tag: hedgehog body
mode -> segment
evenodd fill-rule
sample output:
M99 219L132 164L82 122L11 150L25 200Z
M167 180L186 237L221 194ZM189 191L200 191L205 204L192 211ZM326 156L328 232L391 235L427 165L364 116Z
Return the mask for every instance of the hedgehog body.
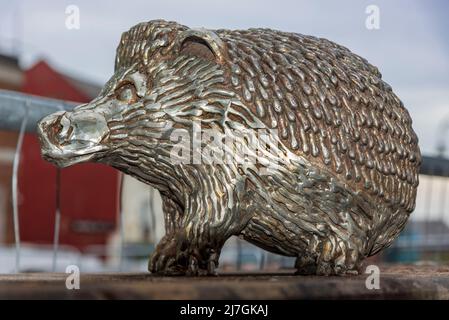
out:
M78 107L71 113L59 113L43 119L39 125L43 156L61 167L88 160L107 163L157 188L163 199L166 234L159 244L150 262L150 271L167 274L198 274L214 272L222 246L229 237L238 235L263 248L280 254L297 257L296 267L301 274L340 274L357 272L363 259L389 245L403 228L415 205L420 153L408 112L375 67L345 48L325 39L265 29L251 29L242 31L191 29L176 23L159 20L137 25L124 34L118 47L114 75L97 98L89 104ZM194 142L199 126L201 139ZM264 147L259 147L263 135Z

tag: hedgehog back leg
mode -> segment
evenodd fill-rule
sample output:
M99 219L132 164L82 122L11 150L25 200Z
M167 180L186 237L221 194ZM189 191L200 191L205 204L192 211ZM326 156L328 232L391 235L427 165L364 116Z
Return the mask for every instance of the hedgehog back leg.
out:
M360 195L352 193L340 186L336 181L324 173L316 170L312 174L305 169L297 175L283 175L281 179L260 178L268 187L257 189L261 194L252 204L251 211L255 214L242 232L243 237L254 244L273 252L289 256L297 257L296 266L299 274L329 275L340 274L353 274L357 272L361 262L367 255L370 244L370 230L369 226L372 222L372 213L376 208L371 206Z
M314 245L315 249L302 252L297 258L295 264L296 274L303 275L332 275L359 274L361 263L365 256L360 252L359 248L364 247L362 243L357 244L352 240L344 240L335 235L330 235L326 238L319 239L314 236Z

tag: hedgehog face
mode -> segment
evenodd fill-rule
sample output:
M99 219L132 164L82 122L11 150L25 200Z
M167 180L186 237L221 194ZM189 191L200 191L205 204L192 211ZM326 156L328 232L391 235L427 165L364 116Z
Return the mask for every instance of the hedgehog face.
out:
M206 126L222 125L232 104L241 105L240 98L226 88L225 70L220 62L222 53L220 40L214 33L205 30L199 31L189 29L176 35L172 42L154 41L162 47L156 49L151 58L144 61L139 60L116 66L116 72L107 83L98 97L91 102L77 107L72 112L60 112L47 116L39 122L38 129L42 147L42 154L45 159L61 167L89 161L103 162L149 181L148 172L156 168L158 172L166 170L167 165L160 165L170 160L170 148L176 143L169 138L173 131L181 128L191 130L194 121L199 121Z
M121 120L126 109L141 105L141 100L146 94L146 86L145 77L132 67L126 70L116 73L112 79L107 83L98 97L88 104L77 106L72 112L57 112L42 119L38 124L38 131L41 143L42 154L45 159L61 167L69 166L77 163L89 161L97 161L103 158L114 146L110 143L111 125Z

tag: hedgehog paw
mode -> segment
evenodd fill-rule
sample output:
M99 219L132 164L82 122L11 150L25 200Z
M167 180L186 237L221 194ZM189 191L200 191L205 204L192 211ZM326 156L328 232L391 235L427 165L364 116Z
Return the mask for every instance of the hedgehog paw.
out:
M317 270L317 267L316 260L309 256L301 256L296 259L295 266L296 270L295 274L300 275L315 275Z
M358 253L354 246L348 243L335 241L338 239L326 239L322 244L320 253L312 255L310 254L303 254L296 259L295 267L297 268L296 274L303 275L320 275L324 276L339 275L355 275L359 274L358 268L359 270L361 256ZM338 243L338 246L333 245L333 243Z
M208 253L206 258L202 257L198 254L198 250L193 250L189 255L189 261L187 271L187 275L192 276L206 276L217 275L216 270L218 263L218 255L214 253Z
M160 242L156 248L149 262L149 271L152 273L162 275L184 275L193 276L216 275L216 269L218 265L219 251L205 248L201 250L191 246L187 241L181 241L179 236L165 236Z
M183 267L177 263L177 245L176 241L174 237L164 236L159 243L150 259L148 268L150 272L154 274L165 275L182 275L186 272Z

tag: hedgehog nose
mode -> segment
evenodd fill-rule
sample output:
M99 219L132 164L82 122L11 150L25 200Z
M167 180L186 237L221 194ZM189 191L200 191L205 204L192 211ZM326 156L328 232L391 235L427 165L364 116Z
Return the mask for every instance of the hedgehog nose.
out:
M37 125L38 136L41 142L43 151L51 148L51 145L57 144L56 136L60 133L60 126L58 126L59 120L65 114L64 110L47 116L40 120Z
M106 120L104 116L91 110L81 110L72 112L59 112L48 116L42 119L38 124L38 132L41 142L43 151L54 148L71 150L76 149L80 149L98 144L110 132Z

